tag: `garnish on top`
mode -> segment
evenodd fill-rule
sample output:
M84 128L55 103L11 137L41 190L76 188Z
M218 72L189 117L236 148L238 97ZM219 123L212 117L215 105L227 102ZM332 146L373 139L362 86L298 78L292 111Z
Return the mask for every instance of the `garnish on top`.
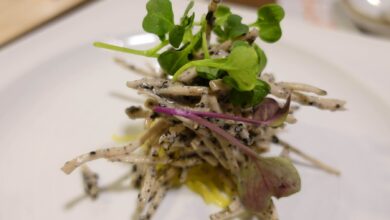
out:
M209 80L221 79L232 88L230 95L230 100L233 104L247 107L259 104L270 91L269 84L258 78L266 66L267 60L265 53L255 41L257 35L265 42L272 43L278 41L282 35L280 23L284 17L284 11L278 4L271 4L265 5L258 10L258 19L249 25L242 23L242 17L233 13L226 5L210 6L216 8L197 18L191 10L195 4L191 0L177 24L175 24L171 0L149 0L146 6L147 12L142 24L143 29L147 32L157 35L161 41L159 45L147 50L135 50L99 42L93 44L98 47L149 57L157 58L159 63L165 74L171 75L176 81L184 71L195 66L199 77ZM219 47L227 47L231 52L226 56L211 56L218 52ZM210 32L214 32L220 44L214 45L210 44Z

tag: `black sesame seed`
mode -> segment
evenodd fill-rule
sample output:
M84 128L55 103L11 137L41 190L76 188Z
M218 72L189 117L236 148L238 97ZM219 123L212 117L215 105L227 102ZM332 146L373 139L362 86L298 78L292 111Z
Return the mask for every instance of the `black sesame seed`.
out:
M151 195L148 200L148 202L150 202L154 199L155 195L156 194L152 195Z
M162 84L161 88L167 88L168 86L168 81L164 81Z
M93 183L90 182L86 183L85 187L86 185L86 189L87 191L91 190L92 186L92 184Z
M273 137L272 135L272 142L275 143L279 143L279 141L278 137L274 135Z
M135 187L138 188L141 186L142 178L142 176L139 176L136 180L134 184Z
M142 88L152 90L154 87L148 84L144 83L143 83L139 86Z

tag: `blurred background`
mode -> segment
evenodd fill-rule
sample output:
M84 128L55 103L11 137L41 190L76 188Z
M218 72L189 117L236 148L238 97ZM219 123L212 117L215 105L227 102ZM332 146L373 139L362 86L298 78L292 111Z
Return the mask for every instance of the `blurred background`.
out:
M277 2L285 8L288 17L292 17L314 25L326 28L347 30L355 32L358 34L369 34L375 36L380 36L388 38L390 35L390 0L226 0L225 2L241 5L248 7L258 7L264 4ZM0 46L3 46L56 19L66 19L76 13L82 13L83 8L100 1L88 0L0 0ZM116 1L114 0L103 0L106 1Z

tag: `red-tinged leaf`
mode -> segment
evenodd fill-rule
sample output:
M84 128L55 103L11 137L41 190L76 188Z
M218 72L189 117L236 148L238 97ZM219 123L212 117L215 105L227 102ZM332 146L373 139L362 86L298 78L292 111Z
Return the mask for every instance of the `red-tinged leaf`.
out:
M275 100L271 98L265 98L256 108L256 110L254 114L254 119L261 121L265 121L269 123L270 126L275 127L280 126L285 120L289 112L291 99L291 96L289 96L285 103L283 107L280 107L278 102Z
M255 114L254 117L256 119L264 121L269 119L277 113L280 108L278 102L275 100L271 98L265 98L256 108Z
M274 157L269 158L250 159L248 163L240 168L239 182L239 186L238 186L240 198L246 209L254 213L261 213L269 207L272 201L270 197L277 197L275 198L285 197L300 191L301 183L299 175L297 171L288 158Z

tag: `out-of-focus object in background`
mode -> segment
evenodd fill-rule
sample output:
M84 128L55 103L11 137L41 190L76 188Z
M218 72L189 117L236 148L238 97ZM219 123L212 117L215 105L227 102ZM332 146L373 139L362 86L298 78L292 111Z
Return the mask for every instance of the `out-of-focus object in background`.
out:
M226 2L230 2L242 4L246 5L259 7L259 6L270 3L274 3L277 1L275 0L226 0Z
M73 8L91 0L0 0L0 47L33 29L56 17Z
M378 34L390 37L390 0L341 0L343 7L352 20L361 28L364 30Z

